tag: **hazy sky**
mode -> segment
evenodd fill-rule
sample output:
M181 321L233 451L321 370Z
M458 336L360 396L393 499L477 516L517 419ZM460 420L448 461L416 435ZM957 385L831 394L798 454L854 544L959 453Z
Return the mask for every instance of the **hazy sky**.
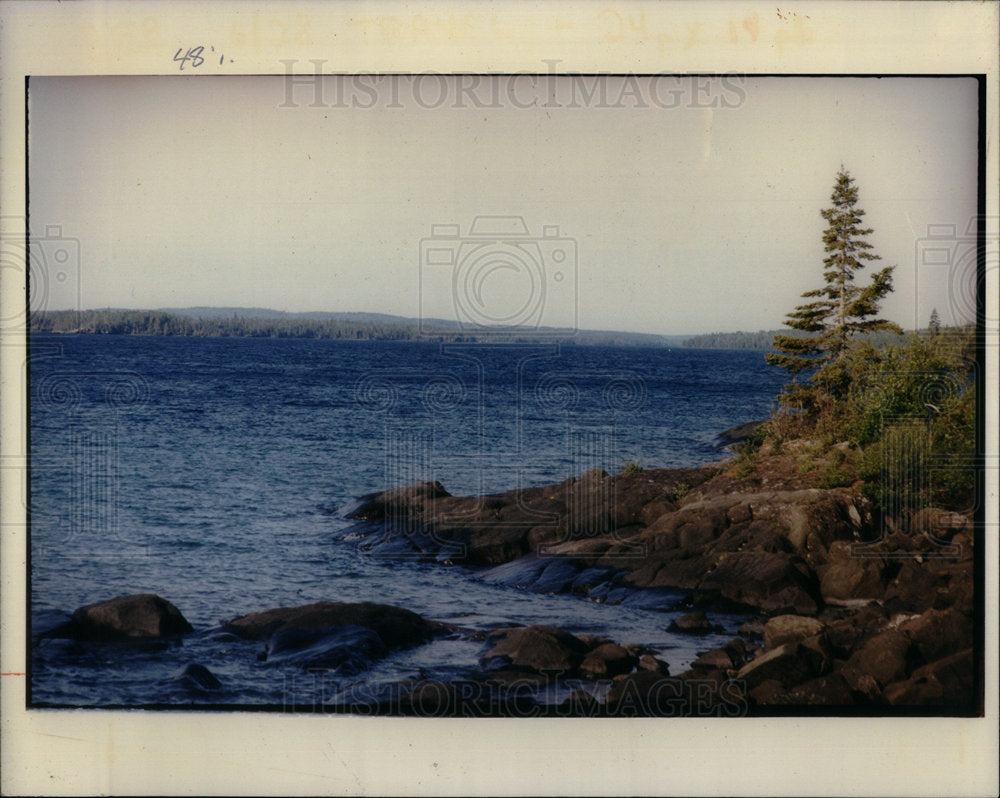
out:
M79 244L79 298L75 273L62 282L46 273L45 305L50 308L221 306L256 306L287 310L365 311L450 318L481 309L484 318L512 317L530 305L532 323L670 334L776 328L806 290L822 285L822 217L841 163L855 176L881 265L897 264L895 293L884 304L885 315L908 327L924 324L935 306L946 324L972 314L974 263L965 230L976 211L977 85L971 79L643 78L358 77L288 84L284 77L69 77L30 79L29 210L35 237L54 225ZM469 226L477 216L523 216L529 235L504 234L474 255ZM442 238L443 229L431 225L458 225L458 238ZM458 267L440 263L441 252L454 254ZM940 241L925 244L929 224ZM960 242L948 238L949 225L956 226Z

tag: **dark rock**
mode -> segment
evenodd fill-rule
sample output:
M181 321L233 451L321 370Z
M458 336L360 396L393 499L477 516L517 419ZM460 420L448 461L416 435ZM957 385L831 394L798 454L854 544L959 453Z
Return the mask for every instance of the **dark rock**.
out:
M355 675L370 667L373 663L387 655L389 651L379 634L369 628L347 624L320 629L304 629L288 626L279 629L271 636L266 648L266 660L273 664L288 664L335 669L342 675Z
M585 655L579 667L579 672L583 677L593 679L607 678L629 673L633 670L638 663L638 659L633 653L614 643L605 643L594 648Z
M647 670L660 675L669 675L669 664L659 659L650 654L645 654L639 657L638 668L642 670Z
M742 667L739 671L737 678L744 681L750 690L766 681L776 680L785 688L802 682L822 671L821 659L814 651L800 643L789 643L766 652Z
M541 593L561 593L569 589L579 572L579 568L570 560L563 558L555 558L548 561L544 569L530 589L534 592Z
M675 716L689 714L689 692L683 680L640 669L636 673L620 677L613 682L605 700L606 711L613 716L637 717L660 716Z
M580 640L564 630L546 626L532 626L495 632L490 637L496 642L482 658L480 662L496 667L498 663L539 672L561 673L567 676L575 672L587 652L587 646Z
M890 581L885 593L886 602L895 599L899 606L911 611L922 612L933 607L940 583L938 576L926 562L918 562L914 559L909 559L904 562L897 575Z
M193 663L187 665L171 677L171 679L189 689L207 692L219 690L222 686L217 677L207 668L201 664Z
M765 421L751 421L728 429L720 433L716 439L716 446L721 448L745 441L752 437L762 425L766 423Z
M154 594L137 594L118 597L110 600L80 607L72 615L70 631L74 637L82 639L108 640L115 639L154 639L185 634L192 631L192 627L173 604Z
M820 592L824 601L828 604L847 606L860 606L869 601L882 598L885 594L885 562L881 557L856 556L851 544L845 541L837 541L831 547L829 553L829 562L818 569L820 580Z
M808 680L785 691L772 694L766 703L773 705L849 707L856 703L854 695L847 683L841 675L836 673Z
M367 520L401 519L411 517L423 511L433 500L450 496L439 481L430 481L393 489L363 497L357 508L348 517Z
M912 668L914 644L907 635L897 629L890 629L881 633L870 639L848 659L841 671L850 688L869 695L872 691L865 677L875 680L880 688L904 678Z
M698 594L715 593L736 603L760 608L768 612L807 615L815 614L818 608L814 596L819 592L815 577L805 563L794 555L754 551L738 551L724 553L715 567L700 580L697 589Z
M309 633L316 633L312 643L320 643L326 637L330 637L331 645L336 646L336 628L346 626L361 627L376 633L387 650L413 647L426 642L445 630L440 625L427 621L417 614L402 608L366 602L354 604L335 602L319 602L299 607L271 609L242 616L225 623L223 629L246 639L271 640L276 633L283 632L290 648L294 648L294 641L298 640L308 647Z
M749 647L741 638L735 638L722 647L729 656L734 668L739 668L752 659L758 649Z
M958 533L970 534L973 528L972 519L962 514L937 508L924 508L915 513L910 522L910 528L911 534L923 535L937 542L946 543L951 541Z
M683 615L673 620L670 625L668 631L692 635L702 635L712 633L715 629L714 625L709 621L706 615L703 611L698 610L693 612Z
M950 608L943 610L929 610L918 617L905 622L899 627L900 631L909 636L914 642L924 662L930 663L971 647L974 641L974 625L970 618L954 609Z
M565 717L591 717L597 715L601 710L601 705L594 696L585 690L579 689L573 691L560 706L560 711L559 715Z
M532 587L542 573L550 563L550 561L535 554L530 554L523 557L498 565L478 574L478 578L484 581L498 584L502 584L521 589L528 589Z
M692 669L709 670L728 670L733 668L734 666L730 652L723 648L717 648L700 655L692 664Z
M917 669L908 680L889 685L885 690L885 699L890 705L946 706L960 714L975 712L976 681L973 652L971 648L941 659Z
M824 635L836 655L842 658L847 658L866 640L874 635L885 627L888 620L882 607L873 603L865 606L853 612L847 617L837 618L828 622L824 631Z
M824 627L823 623L814 618L792 615L782 615L770 619L766 624L763 631L764 645L765 649L769 650L788 643L799 642L820 633Z
M757 705L770 705L780 703L786 694L786 688L780 680L773 678L768 678L749 688L749 695Z
M756 618L745 621L738 629L738 634L748 639L763 638L765 626L765 621L759 618Z

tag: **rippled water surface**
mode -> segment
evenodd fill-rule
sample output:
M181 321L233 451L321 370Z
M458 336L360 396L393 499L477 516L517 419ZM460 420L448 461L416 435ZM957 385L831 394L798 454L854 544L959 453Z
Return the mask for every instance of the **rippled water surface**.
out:
M319 601L376 601L406 607L430 618L472 628L540 622L658 648L675 673L717 638L685 639L666 632L672 614L590 602L570 595L540 595L482 582L464 567L376 558L338 539L345 510L363 494L424 479L437 479L453 494L492 492L559 481L597 466L616 473L627 460L651 467L695 465L721 459L714 437L728 427L767 415L783 377L756 353L674 349L151 337L33 335L30 371L31 489L31 618L34 633L52 626L78 606L128 593L154 592L175 603L197 631L179 641L134 645L44 640L32 650L32 702L44 705L309 705L350 687L418 676L449 677L477 663L483 643L446 639L393 656L352 678L325 677L257 660L260 645L220 633L219 622L252 611ZM191 662L203 665L219 678L222 688L208 691L175 678ZM718 615L729 639L740 619Z

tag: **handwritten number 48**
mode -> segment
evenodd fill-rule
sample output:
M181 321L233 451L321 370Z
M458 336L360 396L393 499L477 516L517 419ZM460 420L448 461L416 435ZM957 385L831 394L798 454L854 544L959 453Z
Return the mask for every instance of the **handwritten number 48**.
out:
M192 68L199 68L205 61L205 48L204 45L185 49L179 47L172 60L179 63L179 70L183 71L185 64L189 62ZM223 64L225 56L220 54L219 65ZM214 46L210 49L214 52Z

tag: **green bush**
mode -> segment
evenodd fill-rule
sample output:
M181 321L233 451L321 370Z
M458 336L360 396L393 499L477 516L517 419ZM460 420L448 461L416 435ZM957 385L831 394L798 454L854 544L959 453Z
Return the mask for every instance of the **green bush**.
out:
M901 343L878 348L864 342L852 346L840 362L825 367L832 391L814 393L800 413L776 413L767 426L768 435L782 441L794 431L824 447L847 441L857 454L836 450L820 476L821 486L834 487L852 484L854 471L865 481L865 493L890 515L900 516L931 505L954 509L967 509L974 499L975 407L974 329L951 329L934 336L911 334Z

